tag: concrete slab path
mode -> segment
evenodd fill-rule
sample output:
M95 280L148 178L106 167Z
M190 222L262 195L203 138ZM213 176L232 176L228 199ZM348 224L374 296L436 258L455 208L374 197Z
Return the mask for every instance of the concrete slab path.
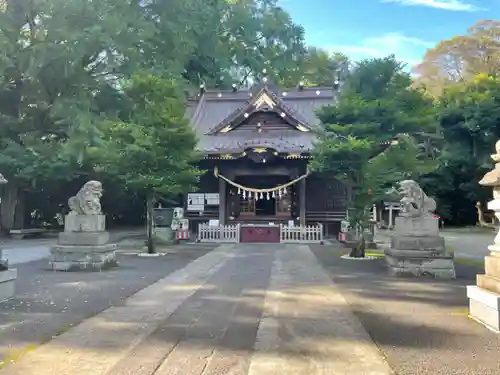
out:
M347 303L308 247L295 245L223 245L130 297L120 306L112 307L89 319L28 354L19 361L0 370L0 375L207 375L292 375L296 374L321 375L392 375L391 369L358 320L350 311Z

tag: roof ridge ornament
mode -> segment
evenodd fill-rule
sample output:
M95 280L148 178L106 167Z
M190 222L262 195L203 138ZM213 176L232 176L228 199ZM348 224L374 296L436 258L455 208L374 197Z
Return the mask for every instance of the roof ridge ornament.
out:
M231 131L237 127L242 122L246 119L253 113L258 111L265 112L264 107L268 106L270 111L276 111L277 115L284 119L288 123L297 130L301 132L309 132L314 130L301 115L288 106L280 96L267 87L262 87L257 94L252 97L243 105L238 108L219 124L206 133L208 135L213 135L217 133L226 133ZM280 114L285 112L285 117Z

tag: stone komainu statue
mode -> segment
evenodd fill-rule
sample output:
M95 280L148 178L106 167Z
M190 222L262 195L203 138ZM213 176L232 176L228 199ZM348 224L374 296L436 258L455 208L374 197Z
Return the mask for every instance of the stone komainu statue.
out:
M398 192L403 197L400 201L401 205L401 216L416 217L425 216L433 213L436 209L436 204L435 200L427 196L417 182L410 180L405 180L400 182Z
M97 181L87 181L74 197L69 198L68 203L69 207L71 211L70 214L85 215L97 215L101 214L101 207L100 200L103 191L101 182Z

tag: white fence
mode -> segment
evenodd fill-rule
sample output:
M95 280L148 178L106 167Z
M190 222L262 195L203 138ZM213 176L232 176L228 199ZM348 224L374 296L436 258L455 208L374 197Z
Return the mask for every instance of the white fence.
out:
M198 241L208 243L240 243L240 225L219 225L199 224L198 231ZM280 243L323 243L323 226L319 223L318 225L290 227L285 225L280 225Z
M280 225L280 243L323 243L323 226L320 224L313 226L303 226L291 227L284 225Z
M199 224L198 233L198 242L211 242L218 243L216 242L236 243L240 243L240 225L219 225Z

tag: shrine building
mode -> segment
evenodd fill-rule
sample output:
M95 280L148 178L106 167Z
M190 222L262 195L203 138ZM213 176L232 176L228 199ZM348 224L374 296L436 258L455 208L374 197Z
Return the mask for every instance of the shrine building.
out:
M207 171L200 179L198 191L187 195L185 214L195 228L199 222L218 221L219 225L260 223L289 224L300 226L322 224L325 232L337 233L341 220L345 218L349 191L343 183L332 178L326 179L308 169L308 164L320 124L315 111L321 107L333 103L336 90L332 87L300 87L284 89L262 83L249 89L217 90L206 90L202 87L196 99L189 101L187 114L199 140L198 148L204 154L200 167Z

